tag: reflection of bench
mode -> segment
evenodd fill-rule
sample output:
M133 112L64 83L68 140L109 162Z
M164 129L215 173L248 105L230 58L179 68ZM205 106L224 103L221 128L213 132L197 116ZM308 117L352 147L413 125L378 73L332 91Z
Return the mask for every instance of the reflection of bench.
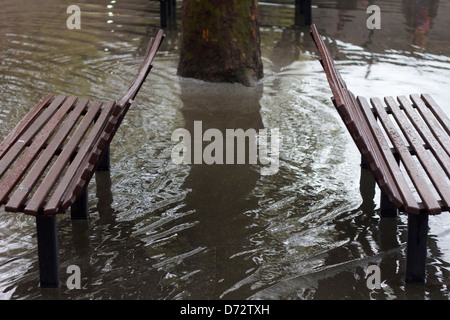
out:
M87 187L96 169L109 160L109 145L135 97L151 69L154 57L164 37L161 29L156 37L150 41L146 57L134 81L126 93L117 103L113 101L104 103L99 101L91 102L83 98L47 95L37 103L0 144L0 204L5 204L6 211L21 212L36 216L41 286L53 287L59 285L58 259L55 214L63 213L72 205L72 218L87 218Z
M449 211L450 199L449 179L450 175L450 121L432 98L427 94L418 95L414 94L410 95L410 100L404 96L384 98L384 104L380 98L371 98L370 103L363 97L355 97L347 88L338 71L315 25L311 25L311 32L321 57L321 61L333 94L332 100L359 150L366 165L370 169L382 192L381 211L382 216L396 215L397 209L408 214L408 233L406 271L406 282L425 282L428 220L428 215L438 214L444 211Z

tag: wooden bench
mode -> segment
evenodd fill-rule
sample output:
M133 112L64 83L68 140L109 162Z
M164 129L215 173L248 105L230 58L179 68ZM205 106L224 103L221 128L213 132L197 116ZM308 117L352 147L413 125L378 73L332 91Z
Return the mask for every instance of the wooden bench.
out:
M72 219L86 219L88 214L87 201L87 187L96 169L109 169L109 145L134 99L151 69L153 60L159 47L165 36L161 29L155 38L150 40L146 55L136 77L127 91L118 101L101 102L70 96L47 94L33 107L0 144L0 205L5 205L5 210L11 212L22 212L36 217L40 273L40 286L45 287L59 287L59 266L55 216L72 207Z
M448 118L429 94L413 94L406 96L367 99L360 96L356 97L350 92L335 66L332 58L314 24L311 27L311 34L320 54L322 64L333 95L332 101L353 139L361 154L366 167L370 169L382 193L381 204L381 216L396 216L398 210L408 214L408 234L406 258L406 282L425 282L428 221L428 217L449 210L450 198L450 122Z

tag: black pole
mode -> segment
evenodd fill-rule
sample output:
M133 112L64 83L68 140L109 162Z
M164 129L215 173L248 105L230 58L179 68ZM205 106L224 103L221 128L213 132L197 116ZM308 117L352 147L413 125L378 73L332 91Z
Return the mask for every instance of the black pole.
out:
M408 214L408 233L406 257L406 276L405 281L408 283L425 283L426 271L427 247L428 219L428 214Z
M303 0L302 2L303 8L304 20L304 24L307 25L307 26L312 24L312 11L311 7L312 5L311 0Z
M295 0L295 25L299 25L301 24L300 20L301 22L300 16L303 15L303 19L304 25L308 25L307 26L312 24L312 14L311 7L312 5L311 0Z
M169 0L170 12L171 17L170 22L171 26L173 23L175 26L176 22L176 0Z
M88 196L88 191L87 186L86 188L78 199L72 204L71 209L71 219L74 220L84 220L88 219L89 215Z
M383 217L397 217L398 215L398 210L396 206L389 200L388 196L386 196L382 191L380 198L380 215ZM395 152L394 156L398 165L400 165L400 158L397 152L396 154Z
M166 0L160 0L160 24L162 28L167 27L168 23L169 7L168 9L169 2Z
M60 284L59 269L59 261L58 246L56 222L56 216L54 215L49 216L37 215L36 219L38 246L38 252L40 275L40 286L43 288L58 288Z
M295 25L300 25L301 23L301 19L300 17L303 13L302 0L295 0L295 11L294 15Z
M370 169L370 167L367 162L364 156L362 154L361 156L361 168L364 169Z
M386 196L382 191L380 198L380 213L381 217L397 217L398 213L398 210L396 206L389 200L388 196Z
M172 14L172 1L170 0L166 0L167 4L168 14L169 18Z
M110 146L108 146L104 151L99 164L96 170L97 171L110 171Z

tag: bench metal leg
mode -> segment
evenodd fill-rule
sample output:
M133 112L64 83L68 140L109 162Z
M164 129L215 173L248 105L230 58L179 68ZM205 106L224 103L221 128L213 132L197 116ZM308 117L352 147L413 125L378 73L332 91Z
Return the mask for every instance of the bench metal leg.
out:
M302 8L304 16L304 24L307 26L312 24L312 17L311 0L303 0L302 3L303 8Z
M367 162L364 156L362 154L361 156L361 168L364 169L370 169L370 167Z
M105 151L104 151L101 159L96 171L110 171L110 147L109 145Z
M71 219L76 220L85 220L89 218L88 194L88 189L86 188L83 192L81 196L77 199L71 207Z
M408 214L408 235L406 257L406 276L405 281L408 283L425 283L426 271L427 247L428 221L428 214L422 214L418 215L412 214Z
M304 25L308 26L312 24L311 0L295 0L295 23L296 25L300 25L300 16L303 15L303 19Z
M381 193L380 200L380 213L381 217L397 217L398 215L398 210L396 206L392 204L392 203L387 196L383 193Z
M386 195L382 192L381 191L380 202L380 213L381 217L397 217L398 215L398 209L392 203ZM364 156L361 156L361 169L364 170L369 170L370 168Z
M398 215L398 210L396 206L390 201L388 196L387 196L382 192L381 191L380 202L380 213L381 217L397 217ZM399 165L400 160L399 156L395 156L397 162ZM366 166L368 167L367 163Z
M160 25L162 28L167 27L168 23L169 9L169 1L165 0L160 0Z
M40 286L43 288L56 288L60 286L59 267L59 261L58 246L56 222L56 215L48 216L37 215L36 219L38 246L38 252L40 275Z

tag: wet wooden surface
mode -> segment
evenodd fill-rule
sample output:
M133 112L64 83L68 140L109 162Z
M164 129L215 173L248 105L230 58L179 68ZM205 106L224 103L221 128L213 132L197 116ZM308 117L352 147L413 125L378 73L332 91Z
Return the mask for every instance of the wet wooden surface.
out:
M160 30L156 38L150 40L149 49L136 77L127 92L120 98L118 104L114 101L104 102L69 96L47 94L39 101L5 138L0 145L0 204L4 204L7 212L23 212L31 215L64 213L75 201L87 187L103 154L112 140L121 123L152 67L152 62L165 34Z
M449 211L450 203L450 122L448 118L429 94L412 94L408 97L404 96L377 98L371 98L370 102L364 97L355 98L352 92L348 90L346 85L335 66L334 62L314 24L311 32L321 57L321 62L326 74L333 96L332 100L359 150L368 164L381 190L397 208L404 212L417 214L421 213L438 214L444 211Z

